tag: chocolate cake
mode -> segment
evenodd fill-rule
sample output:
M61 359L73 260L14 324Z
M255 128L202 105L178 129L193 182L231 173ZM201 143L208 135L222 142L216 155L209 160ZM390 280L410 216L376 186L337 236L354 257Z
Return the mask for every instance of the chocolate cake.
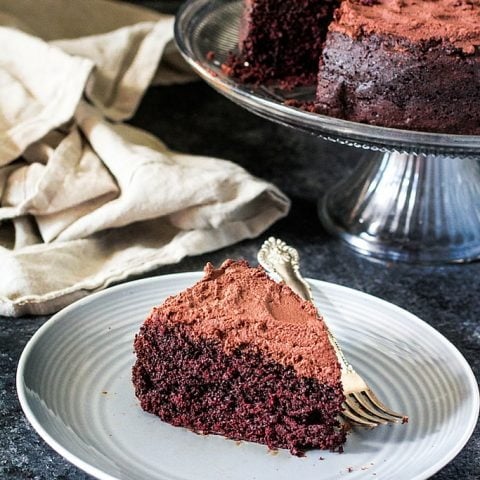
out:
M320 64L316 107L319 112L344 119L389 127L463 134L480 134L480 57L478 49L480 42L480 1L473 0L344 0L335 15L335 19L330 25Z
M276 9L270 5L288 3L297 13L296 23L289 24L289 38L295 38L299 50L309 51L319 59L318 83L314 110L323 114L354 121L389 127L436 132L467 134L480 134L480 0L342 0L337 10L321 18L320 31L328 22L328 32L322 45L318 31L312 32L311 48L304 29L298 37L294 25L302 23L303 10L296 1L255 0L246 2L245 19L250 26L242 29L240 55L248 58L248 64L262 63L265 56L257 56L251 45L260 42L255 26L256 18L253 14L262 5L269 4L270 22L261 19L259 25L270 32L261 37L263 42L279 30ZM274 72L269 72L269 78L281 79L285 72L277 65ZM302 61L297 62L300 70L288 67L288 73L302 74ZM276 52L277 44L271 43L271 49ZM331 7L322 0L316 0L318 5L325 4ZM262 42L262 48L268 51L268 46ZM310 72L311 62L306 70Z
M310 303L303 300L287 286L272 281L261 267L251 268L247 262L227 260L218 270L207 264L203 279L190 288L170 298L153 310L136 335L134 346L137 359L133 369L133 384L142 408L172 425L185 427L197 433L222 435L231 439L262 443L273 449L285 448L297 456L312 448L341 450L346 437L338 421L344 399L340 380L340 367L328 337L324 322Z

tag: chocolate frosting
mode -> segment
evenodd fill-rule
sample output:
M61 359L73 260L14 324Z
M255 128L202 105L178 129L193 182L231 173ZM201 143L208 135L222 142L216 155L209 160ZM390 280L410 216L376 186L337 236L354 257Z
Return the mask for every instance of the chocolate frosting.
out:
M363 35L382 34L393 35L414 42L422 42L437 41L442 43L446 42L468 54L473 54L480 45L480 0L344 0L336 13L336 21L331 23L329 30L340 32L355 38Z
M340 375L340 368L334 351L329 341L325 325L312 304L303 300L287 286L276 282L269 278L261 267L251 269L247 262L227 260L218 270L210 264L206 265L204 278L192 287L177 295L166 300L146 322L159 318L168 323L188 325L191 336L217 340L222 344L224 350L227 354L238 348L251 347L284 366L292 366L300 376L310 377L329 384L338 384Z

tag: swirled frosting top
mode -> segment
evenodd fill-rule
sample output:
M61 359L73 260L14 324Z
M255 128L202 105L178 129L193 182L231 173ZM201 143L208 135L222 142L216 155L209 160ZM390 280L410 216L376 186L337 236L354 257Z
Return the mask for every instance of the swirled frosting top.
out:
M269 278L261 267L249 267L248 262L227 260L218 270L207 264L204 278L190 288L166 300L163 305L157 308L146 322L155 322L161 319L168 324L182 324L186 326L190 335L219 342L227 354L238 348L252 348L284 366L291 366L301 376L314 378L323 383L336 384L340 377L340 368L334 351L330 343L325 325L312 304L303 300L287 286L276 282Z
M414 42L424 42L435 41L448 44L461 50L466 54L474 54L480 45L480 0L344 0L335 14L335 21L331 23L329 30L343 33L352 37L360 37L364 35L383 34L396 36Z

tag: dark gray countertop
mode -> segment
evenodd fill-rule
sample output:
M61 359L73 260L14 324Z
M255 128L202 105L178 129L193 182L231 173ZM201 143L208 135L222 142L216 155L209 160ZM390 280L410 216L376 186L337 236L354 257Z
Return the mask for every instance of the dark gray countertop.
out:
M291 213L259 238L246 241L210 254L185 259L178 264L156 270L152 275L201 269L207 260L217 264L224 259L242 257L254 263L257 250L267 236L276 235L298 248L305 261L302 266L305 275L348 286L380 297L408 310L436 328L460 350L472 367L476 377L480 379L480 262L464 265L429 267L374 262L356 255L347 247L325 233L317 220L317 198L356 164L358 153L352 149L324 142L256 117L226 100L199 81L191 85L150 89L132 123L153 132L173 148L180 151L226 158L236 162L254 174L273 182L287 194L293 202ZM27 422L22 412L16 395L15 374L19 357L27 341L48 317L11 319L0 317L0 442L2 453L0 457L0 478L17 479L86 479L90 477L70 464L48 447ZM460 454L432 478L436 480L459 479L471 480L480 478L480 431L478 424L474 434Z

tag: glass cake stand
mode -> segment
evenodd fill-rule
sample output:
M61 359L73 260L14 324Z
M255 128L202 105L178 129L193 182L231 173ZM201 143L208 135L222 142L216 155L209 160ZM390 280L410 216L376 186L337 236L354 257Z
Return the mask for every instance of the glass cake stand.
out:
M359 152L359 162L354 172L326 193L319 203L319 216L325 228L345 241L358 252L368 256L388 260L426 263L469 262L480 258L480 136L437 134L386 128L351 122L304 111L284 104L286 99L313 100L314 87L303 87L287 92L274 87L242 85L226 75L220 67L229 53L237 49L239 22L242 10L242 0L188 0L178 12L175 28L176 41L184 57L199 75L223 95L247 109L265 118L328 140L356 147Z

